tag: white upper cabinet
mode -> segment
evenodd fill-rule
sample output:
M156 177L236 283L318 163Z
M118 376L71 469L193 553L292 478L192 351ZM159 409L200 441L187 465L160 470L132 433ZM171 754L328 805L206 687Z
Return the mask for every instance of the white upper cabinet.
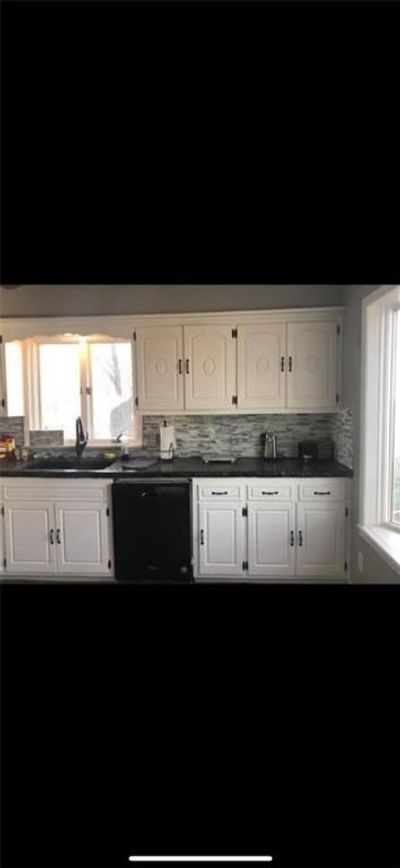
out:
M260 312L223 316L207 314L203 324L199 324L199 315L177 315L170 324L172 317L166 317L165 326L160 316L155 325L141 325L136 328L137 408L142 413L208 413L319 412L331 412L337 409L340 371L339 333L340 317L336 310L315 310L306 311Z
M236 340L232 334L232 325L217 324L213 325L203 325L184 326L185 368L185 409L205 410L214 409L232 410L233 398L236 394Z
M238 408L260 409L261 408L285 408L285 364L286 360L285 323L261 323L259 324L239 325L238 332Z
M321 410L336 409L337 404L336 395L338 390L337 381L337 321L310 322L287 323L287 407L292 409Z
M149 327L145 326L136 328L136 348L137 390L138 406L140 410L156 411L173 410L182 410L184 406L183 342L182 326L161 326Z

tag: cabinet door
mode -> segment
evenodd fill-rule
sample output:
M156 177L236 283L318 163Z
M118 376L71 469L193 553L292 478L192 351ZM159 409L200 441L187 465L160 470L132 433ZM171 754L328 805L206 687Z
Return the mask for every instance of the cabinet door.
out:
M287 408L311 410L320 409L327 410L336 408L337 377L337 323L332 321L318 322L288 323Z
M136 359L138 408L142 410L157 411L184 409L183 340L182 327L161 326L159 327L137 327L136 332Z
M244 542L242 507L243 503L226 503L203 502L198 504L198 513L199 519L198 526L199 576L243 576Z
M344 567L345 551L344 546L345 514L344 505L324 504L297 505L296 571L297 576L331 576L344 575Z
M294 504L254 504L248 503L248 554L249 576L260 577L289 577L294 575L295 567L295 509Z
M106 513L106 505L97 503L80 503L66 502L56 506L56 529L55 534L58 570L61 573L108 573L112 570L109 565L108 520Z
M286 398L285 393L285 358L286 354L285 339L285 325L277 323L261 324L244 325L238 327L238 405L242 408L281 408L285 407Z
M7 564L6 566L7 572L44 574L56 572L55 535L54 507L52 502L23 502L9 502L5 504L5 544Z
M185 353L185 403L186 409L210 410L215 409L235 409L232 399L236 392L236 339L232 337L232 325L217 325L185 326L184 331Z

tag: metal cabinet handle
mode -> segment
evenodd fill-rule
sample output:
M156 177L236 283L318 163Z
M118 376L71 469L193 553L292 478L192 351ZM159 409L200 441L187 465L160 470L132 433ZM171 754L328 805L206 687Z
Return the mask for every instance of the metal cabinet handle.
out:
M290 546L293 547L294 545L294 533L293 529L290 533Z
M57 544L61 544L60 529L57 529L56 532L56 538Z
M186 359L186 373L189 374L189 359Z
M183 370L182 361L182 359L179 359L178 362L178 370L179 374L182 374Z
M303 535L301 530L299 530L299 546L302 546L303 544Z
M49 536L50 544L53 545L54 543L54 530L52 529L51 528L49 532Z
M200 531L200 544L203 545L204 545L204 531L202 528Z
M212 495L228 495L228 491L211 491Z
M281 365L280 370L283 372L285 369L285 359L282 355L281 360Z
M331 495L331 492L329 491L314 491L313 494L316 495Z
M278 495L279 493L279 491L262 491L262 495Z
M292 358L293 357L289 356L288 361L288 369L291 373L292 369Z

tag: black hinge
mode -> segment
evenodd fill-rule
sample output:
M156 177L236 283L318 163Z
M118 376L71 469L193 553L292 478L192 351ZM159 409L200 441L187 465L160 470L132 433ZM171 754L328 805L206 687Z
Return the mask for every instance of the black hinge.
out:
M4 342L3 341L3 338L1 334L0 336L0 343Z
M138 406L138 397L136 397L135 400L135 406Z
M339 396L340 398L338 391L336 394L336 402L338 405L339 401Z
M242 570L248 570L248 563L247 561L243 561L242 564Z
M108 506L106 509L106 515L109 516L110 514L110 510Z
M247 517L248 515L248 509L247 507L243 507L242 510L242 516Z
M133 340L136 340L136 331L134 331L133 334Z
M237 328L233 328L235 329L232 329L232 338L237 338L238 334L238 332Z
M4 557L3 562L4 567L8 566L7 565L7 562L6 557Z
M344 563L344 571L347 572L348 566L348 564L346 560Z
M5 407L5 400L6 399L2 398L0 403L3 408Z
M5 513L4 506L2 506L1 509L1 513L4 517Z
M238 403L238 397L237 395L233 395L232 398L232 403L233 405L237 405Z
M346 507L345 510L345 516L348 517L349 513L348 507Z
M337 327L336 331L337 335L340 335L341 331L340 325L337 325Z
M108 567L110 570L111 566L111 560L108 560Z

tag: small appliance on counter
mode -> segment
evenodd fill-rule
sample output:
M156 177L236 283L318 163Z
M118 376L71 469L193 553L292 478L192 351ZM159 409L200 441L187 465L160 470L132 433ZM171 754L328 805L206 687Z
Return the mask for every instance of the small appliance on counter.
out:
M176 443L174 426L167 424L166 420L164 420L163 424L160 428L160 458L163 460L170 460L173 458L176 447Z
M309 461L334 460L334 442L328 438L319 440L301 441L298 445L298 457L304 461Z

